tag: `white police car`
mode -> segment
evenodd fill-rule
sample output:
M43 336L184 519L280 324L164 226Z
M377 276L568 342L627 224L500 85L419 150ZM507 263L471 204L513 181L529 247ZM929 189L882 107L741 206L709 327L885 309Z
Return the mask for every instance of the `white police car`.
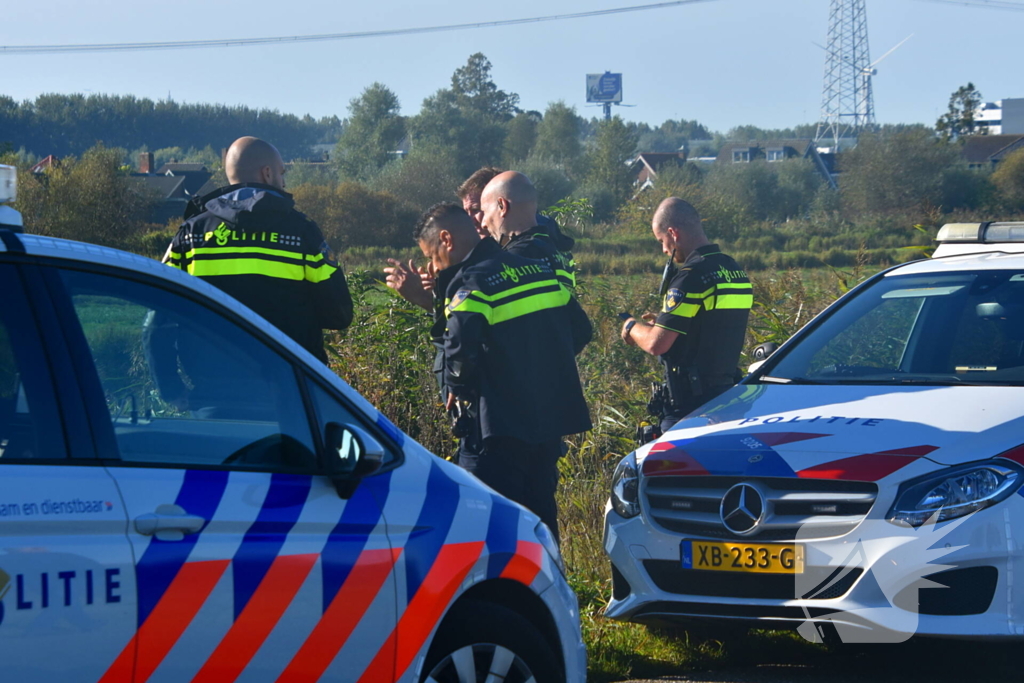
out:
M709 620L797 628L811 640L838 635L843 641L899 641L915 635L969 638L1024 638L1024 477L1024 253L1024 224L949 225L940 234L939 258L902 265L875 275L825 310L733 389L691 414L663 437L624 458L617 468L606 516L605 546L613 567L613 598L606 611L610 617L645 622Z
M583 681L586 669L576 601L563 576L557 547L537 517L491 491L468 474L426 452L305 351L219 290L154 261L91 245L0 231L0 678L5 681L365 681ZM166 403L155 381L157 364L186 382L189 403Z

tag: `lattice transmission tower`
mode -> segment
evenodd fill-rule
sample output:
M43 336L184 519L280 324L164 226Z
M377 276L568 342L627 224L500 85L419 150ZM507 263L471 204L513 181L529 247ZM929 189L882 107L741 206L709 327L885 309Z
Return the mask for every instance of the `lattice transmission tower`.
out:
M823 88L821 117L817 128L816 143L838 146L840 138L856 134L862 129L875 123L875 115L871 81L874 70L870 58L865 0L831 0Z

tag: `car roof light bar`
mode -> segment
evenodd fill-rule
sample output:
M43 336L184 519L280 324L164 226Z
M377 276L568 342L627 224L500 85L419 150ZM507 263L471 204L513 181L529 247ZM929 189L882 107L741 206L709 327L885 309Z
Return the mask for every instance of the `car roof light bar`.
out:
M999 243L1024 242L1024 222L986 222L984 223L956 223L946 224L939 231L935 241L942 243Z

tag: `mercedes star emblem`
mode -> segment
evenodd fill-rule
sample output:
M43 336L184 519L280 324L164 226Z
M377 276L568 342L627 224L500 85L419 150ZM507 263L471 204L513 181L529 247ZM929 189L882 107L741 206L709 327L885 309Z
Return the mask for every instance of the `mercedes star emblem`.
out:
M750 484L742 483L730 488L723 497L720 510L721 519L725 527L735 534L743 536L752 534L763 520L765 509L765 505L763 497L759 490Z

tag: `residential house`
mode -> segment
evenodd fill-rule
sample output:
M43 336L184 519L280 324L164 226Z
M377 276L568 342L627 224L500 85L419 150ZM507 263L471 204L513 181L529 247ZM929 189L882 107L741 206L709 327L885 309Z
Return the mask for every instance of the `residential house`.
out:
M37 175L42 174L54 167L60 162L57 157L53 155L49 155L35 164L30 169L30 173Z
M729 142L722 146L717 157L716 164L747 163L758 160L764 160L770 163L782 162L791 159L809 159L817 170L831 187L836 188L837 169L835 167L835 155L830 153L821 153L812 139L783 139L779 140L740 142Z
M172 162L163 165L155 172L151 172L154 165L152 152L141 153L139 164L139 172L132 174L159 198L150 218L151 223L166 224L172 220L181 218L188 203L193 197L202 196L216 189L212 173L202 164Z
M633 160L629 162L630 171L637 177L634 183L638 193L652 186L659 170L667 163L681 164L686 162L686 153L681 151L676 153L641 153Z
M1024 148L1024 135L974 135L964 137L960 153L970 168L981 170L991 170L1008 155L1016 150Z

